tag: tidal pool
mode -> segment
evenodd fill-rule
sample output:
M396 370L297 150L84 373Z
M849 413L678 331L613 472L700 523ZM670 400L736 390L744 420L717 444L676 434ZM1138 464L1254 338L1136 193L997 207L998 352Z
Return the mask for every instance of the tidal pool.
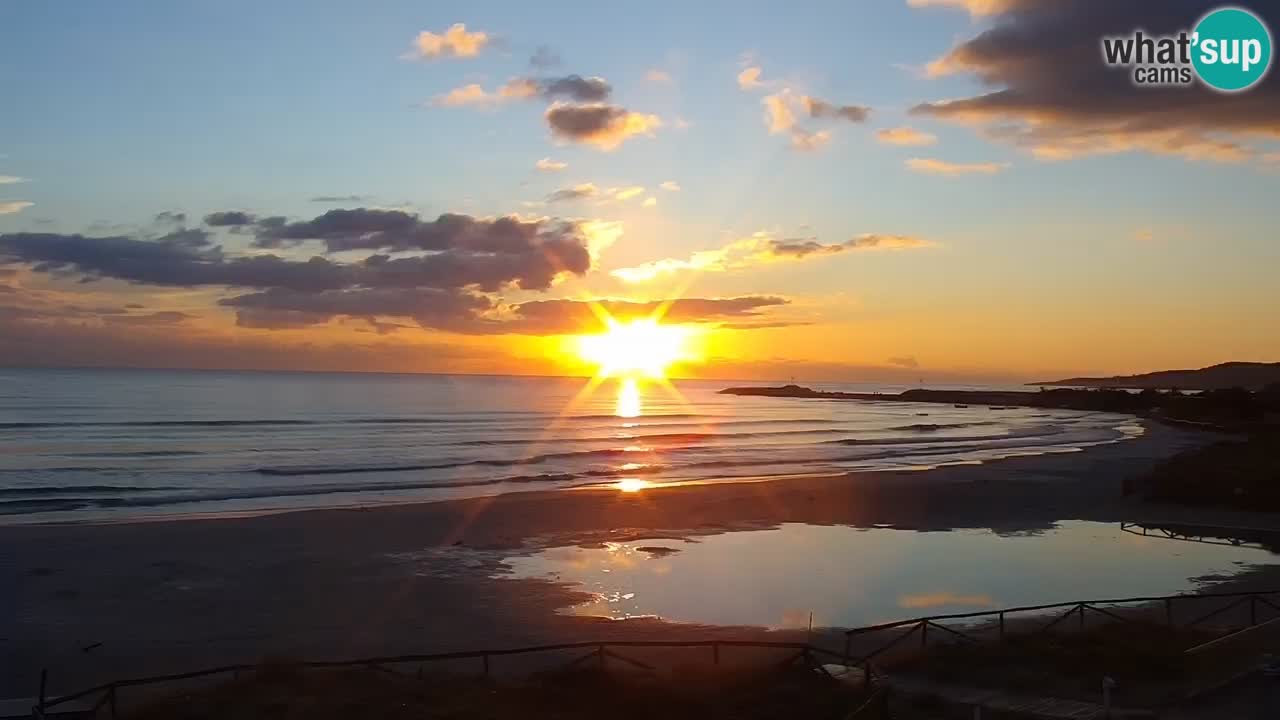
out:
M621 619L654 616L677 622L775 627L854 627L920 616L1079 600L1167 595L1195 590L1210 577L1234 574L1249 566L1276 563L1276 555L1260 547L1237 547L1138 535L1109 523L1069 521L1043 532L1010 534L981 530L932 531L789 524L770 530L730 532L681 540L643 540L592 547L562 547L505 559L515 577L551 579L578 585L596 598L565 612Z

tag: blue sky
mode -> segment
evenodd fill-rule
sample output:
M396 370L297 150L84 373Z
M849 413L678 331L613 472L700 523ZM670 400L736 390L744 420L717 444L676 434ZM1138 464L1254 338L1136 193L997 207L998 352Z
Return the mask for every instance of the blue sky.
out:
M1275 298L1274 192L1278 185L1275 123L1220 130L1249 144L1257 157L1222 163L1144 147L1115 153L1091 150L1052 162L967 122L909 111L918 104L991 92L973 72L928 77L924 67L996 24L1036 21L1011 0L1004 16L965 13L963 0L913 7L903 0L793 6L774 3L648 3L643 5L423 2L10 3L0 30L0 79L7 96L0 123L0 173L26 180L0 186L0 200L34 203L0 217L0 232L144 233L156 212L181 210L194 219L227 208L303 220L335 207L401 208L431 218L446 211L486 217L517 213L620 222L626 230L589 273L558 289L652 300L677 289L717 297L767 293L811 300L804 323L873 334L883 327L850 328L842 309L823 316L824 298L845 295L868 318L917 326L922 337L962 307L1001 328L1026 327L1022 312L999 316L1000 307L1057 316L1077 339L1089 336L1089 315L1105 305L1133 309L1132 324L1170 335L1152 340L1160 350L1112 361L1097 352L1051 364L1052 349L1004 361L1001 347L947 357L933 340L859 353L852 341L838 359L857 366L883 364L883 354L935 356L939 368L1034 371L1044 368L1117 370L1225 359L1228 350L1277 359L1276 343L1244 339L1216 353L1202 347L1242 333L1221 327ZM661 118L661 128L608 151L551 137L540 101L513 102L490 108L435 106L432 99L473 82L490 91L514 77L572 74L603 77L614 87L609 103ZM865 233L923 238L928 250L843 255L628 288L607 271L711 249L759 232L832 244ZM800 121L831 136L817 152L799 152L765 127L763 98L778 93L870 108L865 122ZM491 40L474 58L405 59L419 32L442 33L457 22ZM538 204L550 193L581 182L603 189L642 186L658 202ZM921 174L904 165L912 157L997 168L952 176ZM906 125L937 137L934 145L906 147L878 142L876 131ZM1164 311L1196 315L1197 341L1151 322ZM813 330L791 329L807 361L819 362ZM531 69L528 58L543 45L562 59L556 68ZM744 91L734 78L746 67L759 67L764 86ZM546 156L569 165L559 173L537 173L533 164ZM218 235L229 251L248 251L248 235ZM761 333L726 344L748 348L778 342ZM360 195L357 203L318 204L311 197ZM679 183L678 193L658 189L664 180ZM1274 77L1258 94L1273 97Z

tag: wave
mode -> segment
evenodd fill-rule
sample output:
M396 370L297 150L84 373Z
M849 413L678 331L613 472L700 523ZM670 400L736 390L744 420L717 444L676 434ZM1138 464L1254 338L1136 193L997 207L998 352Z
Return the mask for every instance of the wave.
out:
M133 458L164 457L186 457L202 455L206 453L198 451L168 450L152 450L148 451L107 451L72 453L63 453L67 457Z
M536 464L549 460L558 459L595 457L602 458L636 455L637 451L620 448L538 454L527 458L503 459L480 459L433 463L414 463L387 465L319 466L265 467L254 470L259 474L273 476L292 476L398 472L456 468L474 466L505 467Z
M503 484L565 483L578 479L577 475L566 473L533 474L455 482L437 481L414 483L358 483L354 484L289 488L236 489L223 492L207 492L191 491L179 494L161 495L145 495L134 497L78 497L32 498L13 500L0 500L0 515L11 515L50 512L62 512L97 508L101 509L158 507L183 503L199 503L278 498L290 498L371 492L403 491L488 486ZM88 486L76 490L88 491ZM153 488L138 488L145 491Z
M476 440L455 443L461 446L503 446L544 445L559 442L621 442L661 444L666 443L682 443L709 440L731 440L743 438L752 438L801 435L834 434L846 431L832 427L808 430L787 430L756 432L726 433L704 432L666 433L622 435L571 438L563 440L522 438L518 439Z
M118 494L139 492L180 490L184 488L172 486L127 486L105 485L78 485L76 486L43 486L8 488L0 488L0 497L71 494L78 493L114 493Z

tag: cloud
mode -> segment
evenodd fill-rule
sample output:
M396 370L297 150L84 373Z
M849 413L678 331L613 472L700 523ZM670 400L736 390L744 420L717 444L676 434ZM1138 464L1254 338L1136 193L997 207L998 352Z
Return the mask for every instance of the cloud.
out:
M0 201L0 215L13 214L19 213L25 209L34 205L34 203L27 201Z
M796 109L800 109L813 119L841 119L853 122L863 122L870 112L869 108L849 105L839 106L808 96L797 96L785 87L781 92L765 96L761 102L765 109L764 122L770 134L787 133L790 137L790 147L800 151L815 151L826 145L833 135L827 130L811 130L797 125Z
M368 196L358 195L323 195L310 198L310 202L317 203L335 204L354 203L364 202L368 200Z
M924 146L936 144L937 136L924 132L906 126L878 130L876 136L879 142L886 144L905 146Z
M663 124L657 116L633 112L621 107L602 103L578 104L556 103L547 110L545 118L554 138L571 142L592 145L606 151L615 149L629 138L642 135L650 135Z
M541 91L539 84L535 81L527 78L514 78L491 93L474 83L456 88L431 100L433 105L445 107L483 106L493 106L506 102L537 97Z
M592 183L583 183L571 187L565 188L552 192L547 196L546 201L550 203L561 202L567 202L597 197L599 194L599 188Z
M762 72L760 67L753 66L743 69L737 76L737 83L741 90L751 90L760 87L763 83L759 80Z
M1209 0L1168 0L1157 3L1123 0L1101 4L1091 0L1004 0L1000 2L919 2L915 4L943 4L967 8L971 13L990 16L982 32L952 49L929 65L931 75L969 73L989 89L979 95L919 104L911 113L972 126L987 138L1021 147L1044 160L1060 160L1095 154L1142 152L1172 155L1195 161L1240 162L1255 159L1263 153L1254 142L1280 140L1280 76L1273 73L1248 92L1220 95L1198 83L1187 87L1133 87L1129 69L1107 67L1101 60L1100 37L1131 34L1138 27L1153 37L1183 30L1219 3ZM1275 3L1247 0L1236 4L1249 8L1275 26L1280 19Z
M766 232L759 232L747 237L734 241L718 249L697 251L686 258L668 258L647 262L637 266L614 269L610 274L628 283L643 283L665 275L686 271L721 272L746 269L775 262L821 256L827 256L853 251L917 249L934 247L935 243L918 237L902 235L870 234L859 235L840 243L824 244L812 238L779 239Z
M644 302L617 300L584 301L564 299L535 300L512 306L510 315L500 324L484 327L483 331L541 335L578 333L599 328L601 324L591 306L598 306L620 321L649 317L665 306L664 323L714 323L724 320L762 317L764 310L789 305L789 299L775 296L743 296L728 298L685 298Z
M412 288L354 288L311 293L277 289L222 299L218 304L236 309L238 326L265 329L289 329L327 323L339 316L367 318L388 317L404 317L413 319L422 328L470 332L485 322L479 314L492 308L494 302L486 296L466 291L418 287Z
M568 167L567 163L553 160L549 157L545 157L535 162L535 169L541 172L556 172L564 170Z
M337 261L317 255L307 260L293 260L271 254L232 256L221 247L211 245L204 230L183 230L154 239L119 236L93 237L76 234L32 233L0 234L0 262L26 265L36 272L173 287L224 286L313 293L356 288L429 288L494 292L507 288L544 291L563 275L584 274L592 264L591 246L600 242L589 234L599 230L584 223L541 219L526 220L513 216L485 219L450 213L430 221L397 210L332 210L311 220L289 223L278 217L259 221L250 228L260 246L276 246L306 240L323 241L329 252L352 250L384 251L353 261ZM422 251L420 255L394 257L385 252Z
M953 163L937 159L919 158L912 158L905 162L906 166L914 172L951 177L976 174L996 174L1008 168L1008 164L988 162L982 163Z
M785 93L765 96L761 101L765 108L765 124L771 134L787 132L796 124L795 116L790 107Z
M540 81L539 88L542 95L549 99L564 99L579 102L599 102L608 99L612 91L611 85L601 77L583 77L575 74L559 78L553 78Z
M791 134L791 148L802 151L815 151L826 145L829 141L831 137L830 131L819 131L813 132L805 130L801 128L793 128Z
M444 107L459 107L470 106L493 107L506 102L539 98L551 101L559 99L581 102L599 102L607 99L612 91L611 85L601 77L584 77L575 74L562 77L539 79L523 77L511 79L493 92L486 91L481 85L474 83L456 88L431 100L432 105Z
M171 211L163 211L154 215L154 221L159 224L169 224L184 225L187 219L187 215L183 212Z
M546 198L546 203L568 202L598 198L604 201L626 201L641 195L645 192L645 188L641 186L601 189L592 183L582 183L573 186L560 189L549 194Z
M169 326L185 322L194 316L187 313L176 311L158 311L152 313L139 315L127 314L116 314L104 316L103 320L110 325L156 325Z
M460 23L452 25L442 35L427 31L420 32L413 42L413 46L407 57L423 59L450 58L464 58L475 57L480 51L491 43L493 39L483 31L467 32L465 24Z
M887 360L888 364L895 366L913 369L918 369L920 365L917 359L913 356L902 356L898 357L892 357Z
M811 118L826 119L840 119L855 123L863 123L869 116L871 111L869 107L853 105L836 105L823 100L806 95L801 97L800 101Z
M252 214L244 211L219 211L207 214L204 218L204 223L211 227L234 227L250 225L256 221L256 217Z
M529 60L529 66L538 69L548 69L560 65L561 59L558 53L548 46L543 45L536 48Z
M652 196L645 199L642 204L643 207L655 207L658 203L657 198Z
M676 181L670 180L660 183L659 187L665 191L676 192L681 191L681 186Z
M967 10L973 16L987 16L1002 12L1012 6L1016 0L908 0L908 5L914 7L928 7L933 6L958 8Z
M646 72L644 77L647 82L663 84L672 82L673 80L672 76L667 72L659 69L651 69Z
M1141 228L1136 230L1133 235L1134 239L1140 242L1151 242L1155 236L1153 231L1149 228Z
M6 175L0 175L0 185L14 184L28 182L28 179L22 177Z

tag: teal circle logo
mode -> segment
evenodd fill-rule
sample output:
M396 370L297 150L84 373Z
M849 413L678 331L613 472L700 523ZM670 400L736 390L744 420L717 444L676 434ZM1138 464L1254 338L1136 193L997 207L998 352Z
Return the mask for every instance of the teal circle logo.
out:
M1272 37L1266 25L1255 14L1240 8L1226 7L1212 11L1200 20L1193 32L1192 63L1201 80L1213 89L1224 92L1236 92L1246 90L1261 81L1270 67L1272 56Z

